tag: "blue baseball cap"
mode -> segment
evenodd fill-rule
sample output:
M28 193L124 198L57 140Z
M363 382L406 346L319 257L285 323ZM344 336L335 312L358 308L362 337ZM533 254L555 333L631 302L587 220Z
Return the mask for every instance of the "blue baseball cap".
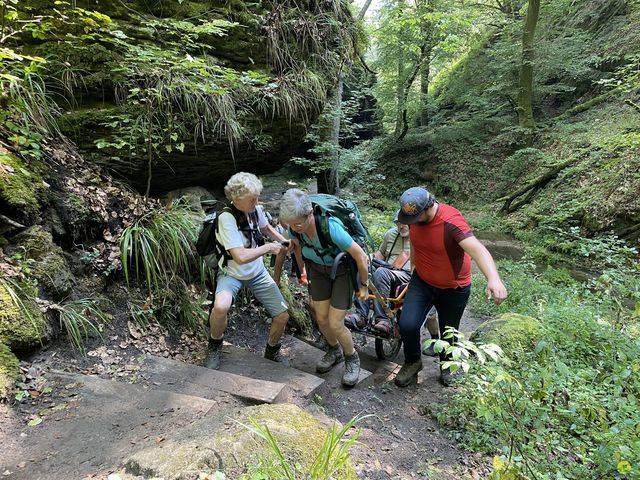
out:
M395 212L393 222L396 223L400 222L399 221L399 217L400 211L399 209Z
M427 190L421 187L412 187L405 191L400 198L400 209L398 217L398 221L405 224L413 224L417 222L420 216L426 208L430 207L433 203L433 198Z

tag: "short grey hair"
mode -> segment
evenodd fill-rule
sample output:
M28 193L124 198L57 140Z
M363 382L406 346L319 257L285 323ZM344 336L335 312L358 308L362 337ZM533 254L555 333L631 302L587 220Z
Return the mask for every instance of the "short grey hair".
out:
M286 191L283 195L280 205L280 218L285 221L299 219L307 216L312 210L312 204L308 194L300 189L293 188Z
M251 195L252 196L259 196L263 188L262 182L253 174L245 172L239 172L230 177L224 189L225 195L229 201Z

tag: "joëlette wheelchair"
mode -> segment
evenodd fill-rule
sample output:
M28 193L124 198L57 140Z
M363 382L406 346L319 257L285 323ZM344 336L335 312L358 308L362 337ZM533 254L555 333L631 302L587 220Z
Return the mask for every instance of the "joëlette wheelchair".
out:
M390 289L391 297L383 297L371 280L368 281L369 291L368 302L378 301L382 305L389 320L391 327L388 332L384 332L374 329L376 322L373 308L369 308L369 315L364 326L360 327L354 324L347 322L344 323L352 332L374 338L375 342L375 350L377 358L381 360L391 360L395 359L401 349L402 343L400 332L399 323L405 296L408 289L408 283L393 282ZM335 260L332 270L332 277L335 277L335 273L337 266L346 254L343 251Z

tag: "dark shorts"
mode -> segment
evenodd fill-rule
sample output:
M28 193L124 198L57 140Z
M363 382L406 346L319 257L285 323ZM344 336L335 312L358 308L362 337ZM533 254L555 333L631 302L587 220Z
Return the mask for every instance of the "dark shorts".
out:
M354 290L353 282L348 269L344 264L339 266L337 270L335 280L331 280L331 267L317 264L309 261L305 261L308 279L310 283L309 288L312 300L317 301L323 301L330 300L330 305L336 309L341 310L348 310L352 305Z

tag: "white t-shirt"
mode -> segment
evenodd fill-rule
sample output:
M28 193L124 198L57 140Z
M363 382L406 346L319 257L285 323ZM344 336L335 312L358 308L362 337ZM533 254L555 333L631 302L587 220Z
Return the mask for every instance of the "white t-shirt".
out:
M226 250L240 247L247 248L254 248L257 246L239 230L233 214L226 212L222 212L219 217L218 224L218 239ZM249 280L262 272L265 268L262 256L250 262L242 265L237 264L233 259L229 259L226 268L225 274L230 276L239 280ZM257 206L256 211L257 211L258 225L253 225L249 216L249 223L251 227L261 229L268 225L262 206Z

